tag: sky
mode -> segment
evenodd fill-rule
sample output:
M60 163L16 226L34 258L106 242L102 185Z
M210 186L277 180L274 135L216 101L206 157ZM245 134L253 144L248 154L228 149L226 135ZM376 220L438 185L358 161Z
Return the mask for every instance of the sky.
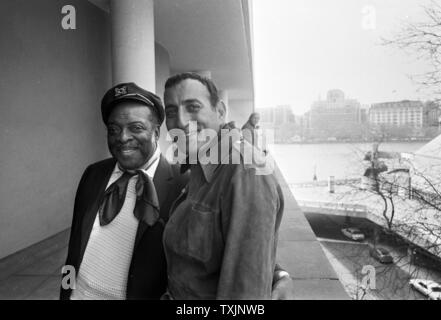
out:
M253 0L254 56L255 100L256 108L272 107L279 105L291 105L295 114L302 114L309 110L312 103L320 98L325 100L327 91L331 89L342 89L347 98L357 99L362 105L388 101L430 99L427 93L418 92L418 87L408 76L418 74L427 69L427 65L400 49L381 45L381 37L389 38L398 32L403 23L425 21L422 5L429 4L431 0Z

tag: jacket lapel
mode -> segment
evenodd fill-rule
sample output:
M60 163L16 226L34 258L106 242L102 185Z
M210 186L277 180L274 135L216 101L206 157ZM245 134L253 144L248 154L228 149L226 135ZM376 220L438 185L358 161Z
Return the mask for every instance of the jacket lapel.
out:
M97 190L96 194L90 198L94 199L90 204L86 210L83 219L81 229L81 238L80 259L80 263L81 263L90 235L97 213L100 205L103 199L105 189L115 166L116 161L111 161L108 166L96 174L98 175L93 179L96 184L90 186L90 190Z
M160 218L164 220L163 215L169 213L164 213L162 209L164 207L164 203L168 200L168 196L172 192L168 192L172 186L173 179L172 170L170 165L165 158L161 155L155 174L153 178L153 182L158 196L158 200L160 205ZM146 223L140 221L137 231L134 248L136 248L144 233L147 230L148 226Z

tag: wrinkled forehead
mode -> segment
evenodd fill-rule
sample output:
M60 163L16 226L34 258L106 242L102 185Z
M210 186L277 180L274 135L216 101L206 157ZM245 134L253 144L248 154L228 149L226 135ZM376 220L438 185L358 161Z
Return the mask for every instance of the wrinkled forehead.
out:
M164 93L164 100L165 104L179 104L185 101L196 100L200 101L205 102L210 100L210 95L208 90L205 85L198 81L193 79L186 79L182 81L171 87L166 89Z

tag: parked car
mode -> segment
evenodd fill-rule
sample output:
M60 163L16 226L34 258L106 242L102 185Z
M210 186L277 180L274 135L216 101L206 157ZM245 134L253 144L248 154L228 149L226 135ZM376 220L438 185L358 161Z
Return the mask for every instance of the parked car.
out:
M417 279L412 279L409 281L409 285L424 295L428 297L428 299L433 300L441 300L441 285L436 282L431 280Z
M349 228L345 228L341 230L344 235L349 238L356 241L360 241L364 240L365 236L364 235L358 228L351 227Z
M380 247L371 247L369 251L370 255L374 258L380 262L384 264L391 263L393 263L393 259L389 252L389 251L384 248Z

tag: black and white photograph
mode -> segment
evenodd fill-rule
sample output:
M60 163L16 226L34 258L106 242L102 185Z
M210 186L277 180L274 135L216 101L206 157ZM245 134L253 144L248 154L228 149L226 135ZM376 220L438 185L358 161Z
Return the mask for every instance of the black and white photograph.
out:
M297 301L350 300L441 300L441 0L0 0L0 300L75 300L147 300L169 309L177 318L266 317L272 313L276 299L285 305Z

